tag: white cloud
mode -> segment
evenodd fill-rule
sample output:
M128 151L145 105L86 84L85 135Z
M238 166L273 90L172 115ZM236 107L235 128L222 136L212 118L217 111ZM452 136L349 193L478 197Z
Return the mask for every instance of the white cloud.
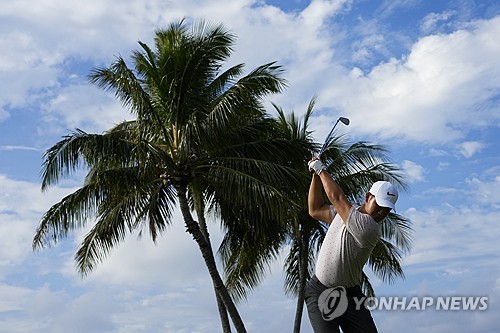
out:
M398 8L410 8L415 6L419 4L419 0L385 0L381 3L383 4L380 6L380 11L382 15L390 15L394 13Z
M431 156L448 156L449 154L450 153L445 150L433 148L432 147L429 151L428 155Z
M492 207L496 209L500 208L500 194L498 190L500 185L500 176L496 175L492 181L487 181L481 180L475 177L466 180L466 184L467 183L472 186L473 190L473 194L476 201L481 204L491 205Z
M476 141L468 141L461 143L458 148L459 149L459 153L466 158L470 158L471 157L482 150L486 145L483 143Z
M130 47L135 47L137 40L152 35L157 26L173 20L175 14L174 10L165 10L166 4L159 2L146 3L134 1L125 1L113 4L94 0L86 1L84 5L80 2L72 0L67 1L45 0L34 2L22 0L3 3L0 12L0 47L4 50L0 56L0 71L4 82L9 82L0 93L0 120L17 108L29 105L39 106L40 100L53 95L61 88L60 77L67 64L73 61L88 61L100 64L110 62L115 55L122 53L129 54ZM152 18L149 10L159 14ZM187 13L178 13L180 18Z
M450 163L446 162L439 162L437 168L438 171L443 171L447 169L450 165Z
M375 67L368 73L362 77L323 75L326 79L321 81L325 86L318 99L323 103L338 106L356 125L351 128L364 135L376 133L385 138L397 136L413 140L435 143L451 142L466 135L468 129L497 124L499 119L498 109L488 101L499 93L500 85L497 78L500 74L500 63L496 60L500 49L500 43L494 43L495 38L500 32L500 16L490 20L478 21L471 24L467 30L458 30L450 34L432 35L420 39L413 45L409 54L401 59L392 59Z
M0 56L0 71L3 83L9 83L3 85L0 91L0 121L4 120L9 116L10 109L31 104L35 102L38 97L32 93L39 89L50 88L56 86L56 77L58 70L53 67L60 59L55 56L48 50L44 50L39 39L35 39L27 33L6 28L4 31L10 31L7 33L0 33L0 48L4 50Z
M85 279L82 283L102 283L123 286L134 286L143 288L149 285L163 285L172 286L181 284L195 286L202 281L209 281L209 276L197 245L190 235L186 232L180 211L176 210L173 217L172 224L163 235L158 238L156 246L152 241L145 230L142 238L138 239L136 234L132 234L122 243L117 246L103 263L97 267L93 273ZM216 250L221 238L221 234L214 225L210 225L212 241ZM68 258L64 273L69 276L76 276L73 258ZM75 236L74 248L76 249L87 230L83 230ZM186 276L191 276L188 282Z
M37 223L41 219L42 215L58 197L62 197L64 194L68 193L68 189L54 188L50 195L44 195L40 189L40 185L28 182L12 180L4 175L0 175L0 227L3 231L0 235L0 259L1 275L7 274L18 265L23 263L32 253L31 244Z
M39 131L48 131L47 124L52 127L56 127L51 130L59 133L64 130L78 128L88 132L102 132L122 121L135 118L128 109L124 108L116 99L112 94L99 90L93 86L81 84L76 84L60 89L54 97L50 99L44 108L45 110L43 127Z
M318 30L322 28L326 19L327 19L334 13L339 11L342 7L344 5L350 1L344 0L313 0L308 7L303 10L300 15L304 24L309 27L312 27L312 30Z
M0 212L7 213L16 213L19 217L31 218L48 209L52 203L61 198L72 190L71 188L55 187L46 193L41 193L40 184L12 179L5 175L0 175L0 183L2 199L0 202ZM62 185L65 185L65 181L61 181ZM27 202L31 203L28 205L25 203Z
M116 328L116 324L113 324L115 312L120 308L112 300L113 295L96 292L87 292L80 296L71 295L71 291L52 290L48 286L32 289L1 284L0 289L2 300L0 306L1 312L10 314L2 322L2 330L13 333L30 332L73 332L78 333L111 331L111 328Z
M493 284L490 278L499 275L498 267L495 263L498 259L498 253L500 246L495 240L500 236L500 230L497 226L499 219L500 196L496 194L500 180L498 176L489 175L490 170L486 170L480 178L469 178L462 182L457 182L454 187L444 188L424 193L430 203L426 208L419 209L411 208L402 214L413 221L414 237L414 245L409 255L404 258L404 270L408 279L412 280L411 285L415 285L415 278L427 283L427 287L420 291L420 295L427 295L453 293L491 295Z
M3 24L18 27L9 35L4 35L4 49L11 50L0 63L5 69L4 76L14 83L5 93L4 106L16 107L30 101L38 103L40 98L51 98L53 103L67 101L65 111L55 105L57 115L63 115L57 122L66 121L66 128L82 127L89 112L75 112L89 106L95 95L82 87L86 82L73 80L70 87L60 84L67 79L62 71L66 63L82 61L107 66L112 60L113 56L121 54L127 61L131 50L137 48L137 40L150 44L154 30L182 18L205 18L216 23L221 22L238 37L233 56L228 65L243 62L247 64L247 71L266 62L277 61L288 69L286 76L290 84L290 96L276 96L276 100L288 101L287 106L306 106L310 98L317 92L313 89L300 94L299 84L313 83L332 58L330 46L332 33L325 28L325 21L350 1L313 1L301 12L286 13L277 8L258 1L242 0L228 2L220 0L204 2L192 1L166 3L159 1L143 2L127 1L112 5L94 0L87 1L83 7L76 1L63 2L46 0L30 6L26 1L10 3L1 9L0 16L5 19ZM108 117L108 109L98 113L103 119L117 119L114 107ZM24 67L19 65L18 53L27 56ZM77 98L83 103L69 107L75 100L70 97ZM80 100L84 93L89 94L86 100ZM13 51L11 45L20 45ZM14 43L22 39L25 43Z
M353 44L355 51L352 56L351 59L356 62L365 62L371 60L374 51L382 52L386 52L385 48L387 42L383 34L379 33L372 32L366 36L360 41Z
M38 149L34 147L23 146L7 145L5 146L0 146L0 151L9 151L20 150L37 151Z
M6 111L4 109L2 105L0 105L0 122L4 121L5 119L9 118L10 114Z
M446 274L451 275L461 275L470 271L469 269L463 267L459 267L457 268L453 268L447 269L445 270Z
M90 1L83 9L75 3L60 4L52 1L21 10L10 3L1 14L19 27L15 33L24 37L24 48L32 51L25 70L15 70L10 64L17 62L13 55L3 63L9 68L5 75L21 77L22 88L13 86L8 94L11 104L23 102L27 92L53 86L51 97L54 103L69 94L80 100L85 92L80 81L75 87L58 87L60 65L67 59L90 59L93 63L109 64L113 55L120 54L127 58L139 39L149 44L154 29L181 17L204 17L215 22L222 22L239 37L231 62L246 62L248 71L259 64L276 60L285 66L289 87L284 94L271 98L288 109L304 110L312 95L318 94L317 109L335 108L351 118L357 126L352 128L364 136L375 133L384 138L398 136L412 140L432 142L448 142L465 136L467 129L494 123L499 120L494 105L488 105L488 99L499 92L498 77L500 70L496 57L500 49L499 43L493 43L500 30L500 18L473 22L465 28L450 34L430 35L416 42L407 56L381 63L365 75L354 76L335 59L339 38L324 26L329 19L349 5L349 1L314 1L300 13L286 13L275 7L251 1L234 1L229 4L225 1L172 3L166 12L163 3L153 1L147 5L133 2L110 7L97 1ZM67 112L63 118L69 128L83 125L89 113ZM38 69L40 80L27 85L27 73L33 73L33 68ZM111 108L109 117L106 110L98 113L105 119L117 119L117 108ZM364 42L373 47L373 42L384 45L383 39L371 37ZM410 6L413 2L400 2L397 6ZM149 11L154 9L159 16L152 18ZM22 49L13 53L30 54ZM34 21L34 16L46 19ZM470 116L477 120L470 123ZM63 25L68 29L56 29Z
M440 13L430 13L425 16L421 23L420 28L423 33L428 33L434 31L439 23L442 21L446 21L450 19L454 14L454 12L450 10Z
M402 162L402 170L404 173L406 177L405 178L407 181L411 183L423 181L426 178L424 177L425 171L424 167L414 162L407 160L406 160Z
M496 254L500 249L495 240L500 234L496 225L500 216L497 212L474 206L466 203L463 207L446 206L434 207L421 211L408 211L405 215L413 221L414 229L415 244L409 256L405 258L405 269L411 274L417 272L435 273L439 271L444 272L463 268L463 263L468 262L468 268L477 267L486 268L490 260L494 260ZM472 262L466 259L476 257L476 260ZM460 194L468 195L468 191L464 191ZM477 216L482 216L479 221Z

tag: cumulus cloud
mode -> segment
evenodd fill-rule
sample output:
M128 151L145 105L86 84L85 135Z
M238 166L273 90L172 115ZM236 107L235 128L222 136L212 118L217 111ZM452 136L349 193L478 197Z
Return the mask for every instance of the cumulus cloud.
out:
M500 44L492 42L500 32L500 16L493 19L473 22L468 27L449 34L431 35L419 39L411 48L409 54L398 59L394 58L372 68L369 72L359 76L343 76L324 83L326 87L322 92L323 103L338 106L358 125L352 128L364 134L375 133L384 138L397 136L412 140L434 143L452 142L465 136L469 129L498 123L499 115L497 108L490 103L490 99L498 95L500 88L497 78L500 73L500 65L496 59L500 48Z
M60 89L55 96L48 101L44 107L45 111L44 118L45 121L43 130L48 130L46 123L51 125L54 132L61 131L61 128L69 129L79 128L89 132L102 132L122 121L131 119L136 116L130 114L130 110L123 108L113 95L86 84L75 84Z
M20 32L6 27L1 31L7 31L4 33L0 33L0 48L4 50L0 56L0 72L3 82L9 84L4 84L0 92L0 121L7 119L12 109L23 106L32 105L38 100L39 96L32 93L36 90L50 88L56 86L56 78L58 71L54 66L60 59L52 54L48 49L44 49L43 44L40 40L34 38L26 32ZM0 27L4 26L4 23L0 23ZM3 21L3 17L0 13L0 17Z
M482 258L495 254L498 249L494 244L494 238L500 236L497 232L492 230L499 217L498 213L488 212L478 208L445 206L441 207L435 207L422 211L407 212L414 224L416 241L411 253L405 260L407 267L411 272L412 268L435 270L457 269L456 265L460 265L465 256L470 257L477 256ZM477 223L477 215L481 216L481 223ZM485 242L492 245L486 249L484 246Z
M496 194L500 179L499 175L491 176L488 169L479 177L467 178L462 182L457 183L455 187L436 189L435 193L441 197L439 205L433 205L426 209L419 210L410 208L405 214L413 221L415 228L415 245L410 256L405 260L410 267L425 264L437 263L444 269L457 269L456 264L460 265L464 256L475 256L487 261L490 255L495 256L496 251L500 250L494 241L495 237L500 237L500 229L495 227L500 217L498 209L500 202L500 196ZM428 269L436 269L432 266L428 265ZM494 207L493 211L488 207ZM489 244L486 248L485 243Z
M34 234L35 227L42 215L42 213L50 207L50 203L54 201L55 196L61 196L65 193L67 193L67 189L55 189L51 195L44 196L41 192L38 184L22 181L18 181L11 179L4 175L0 175L0 227L3 231L0 235L0 267L2 267L0 275L7 274L18 265L31 255L31 241Z
M466 182L473 187L474 191L474 195L478 203L489 205L496 209L500 208L500 194L498 190L500 183L500 176L495 176L493 180L481 180L475 177L467 179Z
M486 125L486 119L490 119L490 124L498 122L498 111L487 101L500 90L497 78L500 73L500 67L496 60L500 45L490 42L499 34L500 17L474 22L449 34L429 35L418 40L410 49L408 55L386 61L372 68L369 72L350 75L352 68L343 68L342 59L335 59L336 47L342 47L334 32L324 28L327 20L349 5L349 1L313 1L301 12L284 12L276 7L249 1L197 3L188 1L181 5L173 3L165 11L161 2L152 2L147 5L134 2L110 7L97 1L92 1L82 10L72 3L28 6L21 11L18 4L6 6L1 14L19 27L11 36L7 35L5 45L10 45L15 34L23 36L20 50L12 54L32 54L25 61L25 65L16 69L11 64L19 62L13 55L2 61L6 75L21 78L26 74L26 80L18 80L23 88L12 87L5 106L23 102L28 92L39 91L38 98L45 96L43 90L51 86L51 110L55 117L60 114L68 127L82 126L90 113L95 114L90 98L81 107L90 107L87 113L63 111L64 101L82 100L85 94L99 97L83 87L87 82L81 81L60 86L60 66L69 59L88 59L91 63L108 64L114 55L121 54L126 57L140 39L148 44L155 29L183 16L195 18L203 17L215 22L222 22L237 35L238 39L231 62L246 62L249 70L263 63L276 60L285 66L289 88L284 94L271 98L288 109L304 110L311 97L318 94L317 109L339 110L354 121L356 133L363 135L377 134L384 138L397 136L411 140L431 142L448 142L464 137L468 129ZM108 123L120 118L116 107L98 113ZM26 85L28 73L33 73L38 71L40 80ZM371 36L365 43L385 43ZM149 13L152 8L159 16L152 20ZM38 21L30 20L37 15L48 19ZM399 2L397 6L411 6L411 2ZM469 122L471 115L478 121ZM62 25L69 29L56 29Z
M462 143L461 143L458 148L460 154L466 158L470 158L471 157L482 150L486 145L484 143L476 141L467 141Z
M115 55L121 54L127 61L131 50L137 48L137 40L150 43L155 30L183 17L189 20L202 18L215 23L222 23L238 37L233 56L228 65L245 62L248 71L264 63L276 61L288 70L286 77L290 84L290 96L294 96L286 106L305 107L315 93L314 88L299 95L299 84L314 83L317 77L328 64L331 58L331 51L329 47L331 32L325 29L325 21L350 1L343 0L325 1L313 1L301 12L286 13L278 8L259 1L241 0L228 2L220 0L207 2L191 1L166 3L159 1L145 2L127 1L112 5L93 0L89 0L83 8L73 1L61 3L50 1L29 5L24 1L12 2L3 7L0 13L2 20L1 26L17 26L16 30L9 35L0 35L0 46L12 51L0 57L0 66L4 71L3 76L13 78L7 81L15 82L0 100L5 104L0 105L4 119L8 114L6 107L13 108L23 105L30 99L35 106L41 105L54 116L46 118L48 126L53 127L59 123L64 128L82 127L97 117L92 101L102 101L103 96L83 87L87 84L84 76L74 74L69 81L63 72L66 64L84 62L86 67L81 69L85 76L94 64L108 65ZM98 113L105 123L118 119L115 107ZM80 101L77 108L69 108L70 103ZM287 97L281 96L275 100L287 101ZM26 55L25 59L20 61L18 54ZM12 45L17 45L17 49L12 50ZM33 21L34 17L44 18ZM157 13L153 18L151 12ZM79 112L87 107L87 111Z
M425 171L424 167L414 162L407 160L406 160L402 162L402 170L406 176L406 180L411 183L422 181L426 178L424 177Z
M146 231L142 237L138 238L137 233L131 235L121 244L116 247L105 261L95 269L93 273L83 281L105 283L121 286L137 286L144 287L150 285L159 285L172 286L186 283L186 275L191 277L187 284L194 286L201 281L209 281L209 276L197 245L190 235L186 232L180 211L176 210L172 220L173 224L167 230L154 245ZM222 235L216 225L210 225L212 242L217 246L220 242ZM69 276L76 276L73 259L67 261L64 273ZM88 230L83 230L75 236L74 243L76 249Z

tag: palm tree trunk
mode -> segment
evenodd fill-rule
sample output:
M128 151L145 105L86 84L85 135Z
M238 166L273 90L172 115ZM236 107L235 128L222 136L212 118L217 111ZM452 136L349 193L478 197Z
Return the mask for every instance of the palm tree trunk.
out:
M205 238L205 239L209 246L213 257L213 250L211 244L210 237L207 226L205 218L203 202L201 196L194 194L196 195L195 202L195 207L198 219L200 230ZM231 329L228 315L227 310L214 284L214 288L219 314L220 316L223 333L231 333Z
M216 290L228 312L230 316L235 328L238 333L246 333L245 327L236 307L227 290L223 282L217 269L215 260L212 251L203 234L198 223L193 218L190 211L186 196L186 185L178 184L176 187L180 208L188 231L192 236L198 245Z
M305 289L305 285L307 281L308 249L309 244L308 237L304 234L308 231L299 230L299 269L299 279L298 294L294 324L294 328L293 332L298 333L300 332L304 303L305 295L304 297Z
M219 313L221 321L223 332L224 333L231 333L231 329L228 315L227 310L221 297L217 291L214 284L214 287L217 303Z

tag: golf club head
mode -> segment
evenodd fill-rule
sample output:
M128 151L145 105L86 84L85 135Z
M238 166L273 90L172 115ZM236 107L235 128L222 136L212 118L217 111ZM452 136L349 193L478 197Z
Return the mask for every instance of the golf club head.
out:
M340 121L345 125L348 126L350 124L350 120L349 119L344 117L340 117L339 120Z
M335 128L339 121L343 123L344 125L348 126L350 122L351 121L347 118L343 117L339 117L338 119L331 130L330 131L324 142L324 143L319 152L319 155L317 156L321 156L329 142L330 141Z

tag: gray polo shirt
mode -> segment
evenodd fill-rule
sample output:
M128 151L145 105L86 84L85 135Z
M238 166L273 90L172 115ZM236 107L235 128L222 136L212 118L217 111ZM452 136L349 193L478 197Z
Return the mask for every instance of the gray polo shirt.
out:
M347 223L343 223L341 218L331 205L331 211L333 218L321 247L316 264L315 273L319 281L328 287L343 286L347 288L352 287L361 283L362 275L362 270L376 244L380 238L381 232L381 224L376 222L370 215L359 212L359 206L352 206L347 219Z

